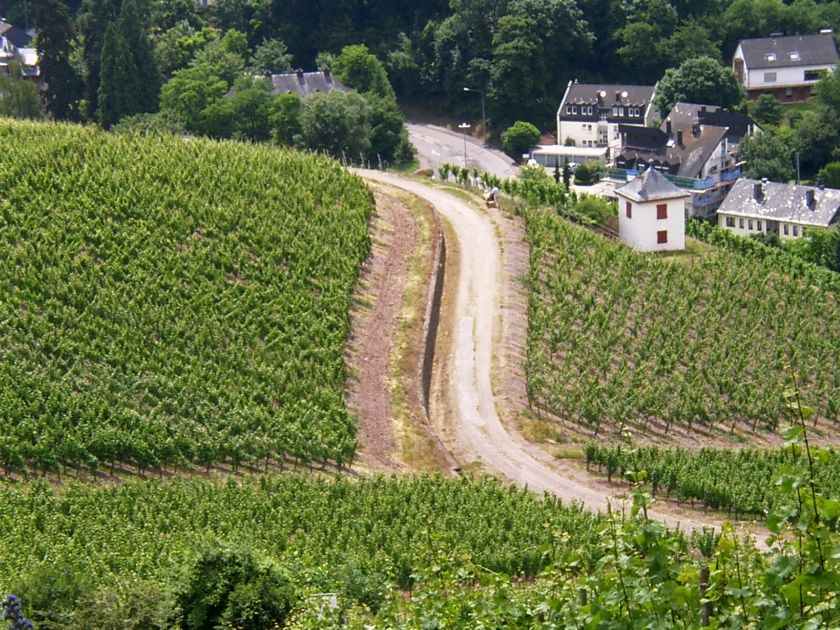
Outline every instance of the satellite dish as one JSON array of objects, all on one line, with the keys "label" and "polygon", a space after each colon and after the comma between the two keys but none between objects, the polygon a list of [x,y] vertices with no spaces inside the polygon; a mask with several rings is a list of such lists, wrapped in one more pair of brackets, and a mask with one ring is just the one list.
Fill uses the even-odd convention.
[{"label": "satellite dish", "polygon": [[621,97],[626,99],[628,96],[628,92],[626,91],[622,91],[621,96]]},{"label": "satellite dish", "polygon": [[606,96],[606,91],[602,90],[599,93],[599,95],[601,98],[605,98]]}]

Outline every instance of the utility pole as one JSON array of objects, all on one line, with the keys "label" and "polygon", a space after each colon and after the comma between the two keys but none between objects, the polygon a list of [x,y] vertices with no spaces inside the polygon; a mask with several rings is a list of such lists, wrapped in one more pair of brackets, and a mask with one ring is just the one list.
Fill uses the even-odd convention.
[{"label": "utility pole", "polygon": [[467,169],[467,131],[470,127],[469,123],[463,122],[457,127],[462,130],[464,139],[464,168]]},{"label": "utility pole", "polygon": [[795,154],[796,156],[796,184],[799,185],[800,183],[800,152],[797,150]]},{"label": "utility pole", "polygon": [[479,93],[481,98],[482,118],[482,138],[486,137],[487,129],[485,111],[485,94],[483,90],[466,87],[462,87],[464,92],[474,92]]}]

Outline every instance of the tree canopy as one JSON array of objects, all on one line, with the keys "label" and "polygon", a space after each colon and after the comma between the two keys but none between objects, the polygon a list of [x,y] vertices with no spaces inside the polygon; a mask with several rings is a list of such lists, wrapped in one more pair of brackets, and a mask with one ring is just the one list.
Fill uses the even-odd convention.
[{"label": "tree canopy", "polygon": [[658,84],[654,104],[661,117],[665,117],[677,101],[707,104],[729,108],[739,104],[745,93],[731,69],[708,57],[697,57],[684,61],[677,69],[668,69]]}]

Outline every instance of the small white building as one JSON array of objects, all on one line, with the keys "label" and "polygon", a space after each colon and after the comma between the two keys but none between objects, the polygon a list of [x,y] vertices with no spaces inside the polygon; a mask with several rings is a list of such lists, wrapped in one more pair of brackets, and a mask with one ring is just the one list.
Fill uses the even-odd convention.
[{"label": "small white building", "polygon": [[654,168],[650,167],[640,175],[615,191],[618,202],[619,236],[622,241],[640,251],[654,251],[681,250],[685,248],[685,204],[690,195],[689,191],[679,188]]},{"label": "small white building", "polygon": [[834,69],[838,61],[838,53],[832,29],[824,29],[819,34],[784,36],[774,36],[740,41],[733,57],[733,69],[738,80],[745,88],[751,100],[765,93],[772,95],[781,102],[793,102],[807,100],[812,95],[814,87],[820,78]]},{"label": "small white building", "polygon": [[583,84],[570,81],[557,112],[557,144],[562,145],[573,142],[576,147],[614,149],[620,148],[619,124],[645,126],[651,124],[655,113],[652,106],[655,93],[655,86],[591,84]]},{"label": "small white building", "polygon": [[821,187],[794,185],[742,178],[736,182],[717,212],[719,227],[742,236],[766,233],[776,234],[781,240],[803,237],[810,228],[827,228],[837,223],[840,218],[840,190]]}]

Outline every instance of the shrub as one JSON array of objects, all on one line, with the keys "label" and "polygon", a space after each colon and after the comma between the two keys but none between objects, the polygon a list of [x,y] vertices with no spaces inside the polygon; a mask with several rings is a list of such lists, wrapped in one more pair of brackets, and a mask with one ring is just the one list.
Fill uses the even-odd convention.
[{"label": "shrub", "polygon": [[502,143],[504,151],[513,158],[518,159],[534,145],[538,142],[540,136],[539,131],[533,124],[522,121],[516,121],[506,131],[502,133]]},{"label": "shrub", "polygon": [[293,606],[295,595],[289,580],[275,567],[258,561],[250,550],[217,545],[206,548],[190,568],[184,584],[176,596],[176,607],[181,617],[182,626],[191,630],[207,630],[245,628],[257,630],[282,626]]},{"label": "shrub", "polygon": [[578,166],[575,170],[574,183],[577,185],[591,185],[594,181],[595,176],[597,173],[597,164],[583,163]]}]

